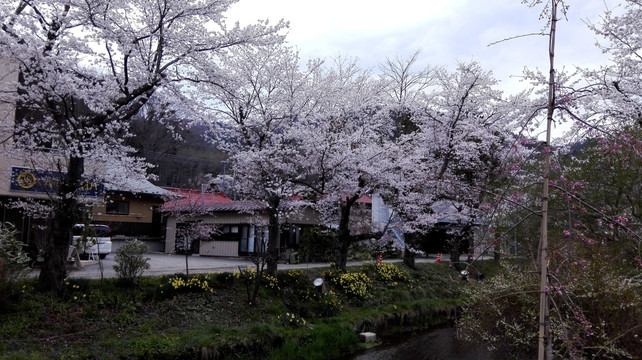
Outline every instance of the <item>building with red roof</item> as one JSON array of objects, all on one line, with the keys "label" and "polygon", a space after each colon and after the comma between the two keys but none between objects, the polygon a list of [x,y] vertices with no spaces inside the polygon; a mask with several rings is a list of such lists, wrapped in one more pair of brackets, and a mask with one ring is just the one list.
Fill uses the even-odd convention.
[{"label": "building with red roof", "polygon": [[200,190],[187,189],[169,188],[163,188],[177,195],[166,200],[161,209],[166,212],[169,211],[182,209],[186,210],[197,207],[207,207],[212,205],[225,204],[229,204],[234,202],[233,200],[228,198],[223,192],[211,192]]},{"label": "building with red roof", "polygon": [[[235,201],[227,197],[224,193],[201,190],[165,188],[175,194],[175,197],[168,198],[162,208],[165,226],[165,253],[188,251],[206,256],[241,256],[258,252],[263,249],[267,236],[265,226],[268,220],[266,212],[267,205],[263,202],[254,200]],[[297,209],[296,214],[284,218],[284,231],[282,235],[282,247],[287,248],[297,247],[300,241],[301,227],[318,224],[318,218],[312,214],[309,207],[302,206]],[[196,227],[206,228],[210,226],[210,230],[196,236],[192,230]]]},{"label": "building with red roof", "polygon": [[[215,192],[203,190],[164,188],[177,196],[167,198],[162,208],[165,227],[165,253],[188,251],[205,256],[241,256],[263,251],[267,238],[266,226],[268,222],[266,202],[253,200],[235,201],[229,198],[222,192]],[[300,197],[294,197],[282,203],[283,211],[282,219],[281,248],[284,253],[289,249],[297,249],[300,244],[302,231],[305,227],[321,225],[319,215],[310,202],[304,200]],[[358,206],[354,209],[355,233],[370,231],[372,198],[370,195],[362,195],[357,202]],[[209,231],[195,233],[195,227],[205,228],[209,227]]]}]

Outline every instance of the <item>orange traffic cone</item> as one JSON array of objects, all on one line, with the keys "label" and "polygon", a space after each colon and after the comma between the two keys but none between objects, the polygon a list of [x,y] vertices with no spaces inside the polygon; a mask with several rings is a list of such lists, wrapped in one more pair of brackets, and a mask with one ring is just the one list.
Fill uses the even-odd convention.
[{"label": "orange traffic cone", "polygon": [[439,263],[441,262],[441,253],[439,253],[437,254],[437,258],[436,262]]},{"label": "orange traffic cone", "polygon": [[378,263],[379,265],[382,264],[382,253],[380,253],[378,257]]}]

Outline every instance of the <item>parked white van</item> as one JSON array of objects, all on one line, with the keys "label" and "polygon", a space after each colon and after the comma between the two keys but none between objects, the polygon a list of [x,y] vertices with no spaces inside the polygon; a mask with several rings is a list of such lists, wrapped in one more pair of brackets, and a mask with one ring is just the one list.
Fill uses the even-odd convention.
[{"label": "parked white van", "polygon": [[[82,224],[76,224],[73,228],[73,244],[81,257],[87,257],[92,254],[96,254],[103,260],[112,250],[112,245],[111,230],[108,225],[90,224],[88,229],[85,230],[85,226]],[[83,235],[86,240],[83,244]]]}]

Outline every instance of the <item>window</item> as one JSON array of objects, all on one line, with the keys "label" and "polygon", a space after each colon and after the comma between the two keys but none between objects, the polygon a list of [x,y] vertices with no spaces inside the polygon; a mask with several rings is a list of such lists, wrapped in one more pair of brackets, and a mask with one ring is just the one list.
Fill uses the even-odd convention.
[{"label": "window", "polygon": [[128,215],[129,213],[129,202],[127,201],[109,201],[106,205],[106,212],[109,214],[115,214]]},{"label": "window", "polygon": [[242,241],[244,236],[247,237],[247,230],[247,225],[224,225],[219,228],[220,231],[215,235],[216,240],[221,241]]}]

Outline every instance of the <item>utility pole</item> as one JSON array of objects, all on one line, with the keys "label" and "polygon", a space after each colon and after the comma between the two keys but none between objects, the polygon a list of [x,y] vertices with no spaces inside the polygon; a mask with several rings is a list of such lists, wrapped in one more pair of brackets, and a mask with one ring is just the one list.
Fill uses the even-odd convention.
[{"label": "utility pole", "polygon": [[548,283],[548,211],[550,168],[550,151],[551,131],[555,106],[555,76],[554,59],[555,41],[557,17],[557,10],[558,0],[551,0],[551,11],[549,41],[549,74],[546,131],[546,141],[543,145],[544,158],[543,183],[541,204],[542,208],[541,231],[539,250],[539,259],[540,281],[539,288],[540,296],[539,317],[538,360],[552,360],[552,337],[550,323],[550,308],[548,300],[548,292],[549,288]]}]

